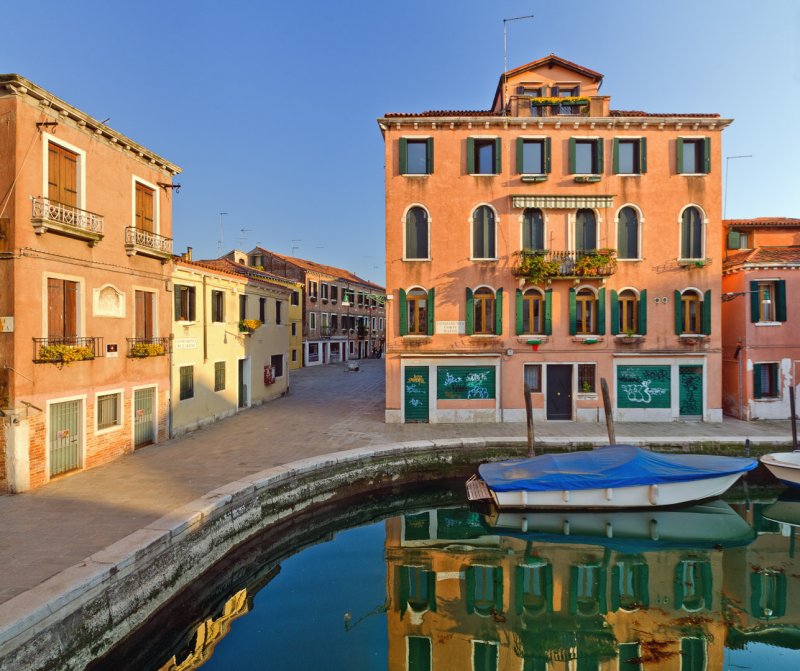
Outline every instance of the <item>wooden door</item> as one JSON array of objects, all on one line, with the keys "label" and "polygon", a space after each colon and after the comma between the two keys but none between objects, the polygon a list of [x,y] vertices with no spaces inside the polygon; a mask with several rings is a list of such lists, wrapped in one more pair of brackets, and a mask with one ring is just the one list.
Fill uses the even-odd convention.
[{"label": "wooden door", "polygon": [[548,420],[572,420],[572,365],[546,365],[547,377],[547,388],[546,411]]},{"label": "wooden door", "polygon": [[77,335],[77,300],[78,286],[77,282],[48,277],[48,339],[74,339]]},{"label": "wooden door", "polygon": [[404,391],[405,423],[427,423],[429,419],[429,368],[425,366],[405,367],[404,382]]}]

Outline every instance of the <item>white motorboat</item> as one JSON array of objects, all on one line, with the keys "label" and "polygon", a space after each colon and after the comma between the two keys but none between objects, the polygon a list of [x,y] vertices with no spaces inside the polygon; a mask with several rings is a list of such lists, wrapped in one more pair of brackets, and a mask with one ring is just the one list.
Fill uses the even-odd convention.
[{"label": "white motorboat", "polygon": [[795,452],[772,453],[761,456],[760,460],[775,477],[783,483],[792,487],[800,487],[800,451]]}]

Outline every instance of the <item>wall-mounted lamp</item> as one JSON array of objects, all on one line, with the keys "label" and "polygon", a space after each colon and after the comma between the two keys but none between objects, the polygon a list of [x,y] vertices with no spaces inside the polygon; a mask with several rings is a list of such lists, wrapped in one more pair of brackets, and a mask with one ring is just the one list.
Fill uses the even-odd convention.
[{"label": "wall-mounted lamp", "polygon": [[180,192],[181,184],[177,184],[162,182],[157,182],[157,185],[165,190],[170,189],[174,189],[176,193]]}]

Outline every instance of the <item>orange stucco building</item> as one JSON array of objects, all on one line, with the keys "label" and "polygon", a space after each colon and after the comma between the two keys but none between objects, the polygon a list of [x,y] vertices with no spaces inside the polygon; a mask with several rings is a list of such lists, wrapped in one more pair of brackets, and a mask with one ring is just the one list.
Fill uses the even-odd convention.
[{"label": "orange stucco building", "polygon": [[613,110],[608,96],[600,93],[603,76],[552,54],[503,74],[489,110],[388,113],[378,121],[385,142],[386,200],[387,362],[386,422],[523,421],[525,381],[530,385],[536,419],[597,421],[601,415],[600,378],[609,380],[616,419],[623,421],[721,420],[720,248],[721,244],[721,133],[731,121],[716,114],[653,113]]},{"label": "orange stucco building", "polygon": [[0,207],[0,419],[0,491],[22,491],[39,486],[58,475],[101,464],[141,445],[157,442],[168,436],[170,326],[173,317],[170,275],[172,244],[172,179],[181,169],[19,75],[0,75],[0,191],[4,195]]},{"label": "orange stucco building", "polygon": [[797,336],[797,326],[800,321],[800,306],[794,298],[800,291],[800,220],[775,216],[752,219],[724,221],[725,237],[722,285],[723,355],[723,409],[725,413],[743,419],[790,419],[789,388],[797,383],[800,366],[800,341]]}]

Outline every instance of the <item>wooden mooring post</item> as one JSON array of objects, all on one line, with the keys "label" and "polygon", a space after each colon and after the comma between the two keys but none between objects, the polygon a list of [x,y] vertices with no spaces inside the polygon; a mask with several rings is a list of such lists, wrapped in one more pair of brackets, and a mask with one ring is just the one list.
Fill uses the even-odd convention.
[{"label": "wooden mooring post", "polygon": [[601,389],[609,442],[612,445],[616,444],[615,429],[612,414],[612,409],[609,390],[606,379],[601,377]]},{"label": "wooden mooring post", "polygon": [[528,456],[533,457],[535,453],[535,442],[532,409],[532,404],[531,395],[532,391],[530,385],[526,382],[524,385],[524,391],[526,415],[528,451]]},{"label": "wooden mooring post", "polygon": [[792,440],[792,445],[793,451],[798,451],[797,431],[796,407],[794,382],[792,382],[789,387],[790,412],[791,418]]}]

